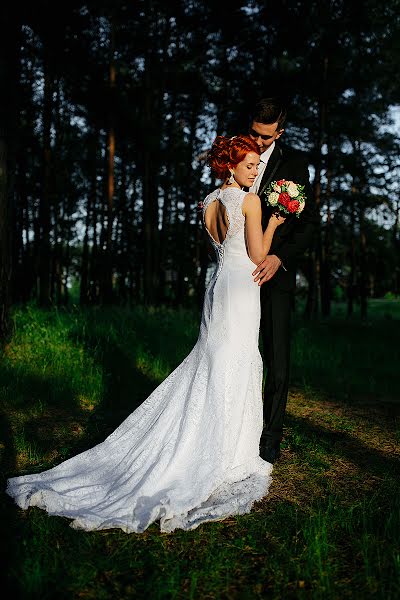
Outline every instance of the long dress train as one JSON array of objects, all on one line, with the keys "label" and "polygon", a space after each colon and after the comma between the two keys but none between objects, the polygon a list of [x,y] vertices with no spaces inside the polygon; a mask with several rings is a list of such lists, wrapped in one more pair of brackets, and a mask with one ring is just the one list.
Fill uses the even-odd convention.
[{"label": "long dress train", "polygon": [[230,222],[225,241],[220,245],[210,237],[217,254],[218,264],[206,291],[198,340],[189,355],[119,427],[100,444],[42,473],[8,479],[7,492],[22,509],[35,505],[54,515],[61,515],[73,519],[71,526],[78,529],[93,530],[120,528],[126,532],[142,532],[152,523],[159,520],[161,531],[170,532],[177,528],[189,530],[206,521],[220,520],[228,516],[249,512],[254,502],[266,495],[271,481],[272,466],[259,457],[259,444],[262,428],[262,362],[258,347],[260,312],[259,288],[250,275],[254,267],[246,252],[242,204],[245,192],[238,188],[213,191],[204,201],[203,214],[212,201],[221,201],[225,207]]}]

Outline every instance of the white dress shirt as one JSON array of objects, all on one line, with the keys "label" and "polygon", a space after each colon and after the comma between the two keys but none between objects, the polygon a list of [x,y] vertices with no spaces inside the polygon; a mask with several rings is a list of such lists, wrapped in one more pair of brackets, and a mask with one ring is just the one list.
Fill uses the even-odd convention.
[{"label": "white dress shirt", "polygon": [[[260,163],[258,169],[258,173],[253,185],[249,188],[249,192],[258,193],[262,178],[269,159],[275,147],[275,141],[268,148],[267,150],[260,155]],[[281,262],[281,266],[286,272],[287,270],[283,263],[281,259],[279,259]]]},{"label": "white dress shirt", "polygon": [[260,163],[258,169],[258,173],[253,185],[249,188],[249,192],[257,193],[266,167],[269,159],[275,147],[275,141],[268,148],[268,149],[260,155]]}]

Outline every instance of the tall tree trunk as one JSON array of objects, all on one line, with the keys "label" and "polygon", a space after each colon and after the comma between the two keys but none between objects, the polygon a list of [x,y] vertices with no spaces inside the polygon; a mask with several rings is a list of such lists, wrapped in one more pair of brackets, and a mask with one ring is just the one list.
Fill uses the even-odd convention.
[{"label": "tall tree trunk", "polygon": [[107,136],[107,150],[108,154],[107,169],[107,221],[104,256],[104,271],[102,297],[106,303],[111,302],[112,298],[113,258],[112,239],[113,225],[115,175],[114,171],[115,149],[115,129],[114,121],[116,82],[115,49],[115,27],[114,20],[111,18],[111,43],[110,54],[109,77],[109,126]]},{"label": "tall tree trunk", "polygon": [[[143,226],[144,270],[143,274],[144,282],[144,303],[151,305],[156,301],[159,282],[158,277],[158,263],[157,259],[158,251],[158,169],[158,154],[154,136],[150,135],[149,140],[144,149],[143,180]],[[145,71],[145,88],[144,121],[147,127],[152,131],[158,128],[154,120],[155,108],[154,89],[152,77],[152,60],[148,55]]]},{"label": "tall tree trunk", "polygon": [[[89,262],[89,297],[91,303],[97,303],[99,300],[99,263],[101,252],[101,248],[97,230],[99,209],[98,203],[97,184],[97,150],[96,153],[92,158],[91,165],[91,189],[89,193],[92,194],[92,215],[91,219],[92,239],[92,247],[91,258]],[[94,135],[94,149],[99,139],[99,133],[97,130]],[[99,195],[102,199],[102,194]]]},{"label": "tall tree trunk", "polygon": [[1,34],[0,39],[0,80],[1,86],[0,103],[0,346],[4,345],[11,333],[11,323],[9,317],[9,313],[12,295],[11,290],[12,266],[12,234],[13,216],[12,212],[14,188],[14,179],[18,110],[18,85],[20,69],[20,41],[21,27],[15,6],[7,3],[0,9]]},{"label": "tall tree trunk", "polygon": [[20,271],[20,279],[19,289],[14,289],[14,299],[19,302],[27,302],[31,296],[34,282],[34,275],[32,249],[32,245],[29,236],[31,230],[31,226],[29,211],[29,204],[27,178],[26,176],[29,168],[26,151],[24,150],[19,152],[18,161],[18,165],[17,182],[19,199],[21,210],[21,262],[19,267]]},{"label": "tall tree trunk", "polygon": [[[326,222],[324,229],[324,235],[322,248],[321,263],[321,309],[322,315],[326,317],[330,315],[331,309],[331,299],[332,295],[331,284],[331,254],[332,236],[331,205],[331,182],[332,174],[328,165],[326,176],[327,181],[326,190],[326,207],[327,211]],[[328,155],[327,161],[329,166],[329,153]]]},{"label": "tall tree trunk", "polygon": [[172,177],[168,176],[163,179],[163,199],[162,220],[162,224],[160,234],[160,254],[161,258],[159,268],[160,296],[165,303],[168,296],[167,292],[166,271],[168,267],[167,256],[168,258],[168,237],[170,229],[171,203],[171,191]]},{"label": "tall tree trunk", "polygon": [[51,224],[50,209],[50,186],[51,164],[51,128],[53,85],[52,74],[50,66],[50,49],[47,42],[44,40],[44,56],[43,60],[44,80],[44,95],[42,119],[43,145],[43,165],[42,186],[39,210],[39,216],[41,233],[40,238],[39,267],[39,304],[47,307],[50,303],[50,228]]},{"label": "tall tree trunk", "polygon": [[354,197],[356,193],[356,189],[353,184],[351,192],[350,237],[350,269],[347,286],[347,314],[349,317],[353,315],[354,309],[354,300],[356,293],[356,249],[355,226],[355,201]]},{"label": "tall tree trunk", "polygon": [[[80,278],[80,304],[83,305],[90,303],[90,290],[89,279],[90,275],[89,256],[89,232],[91,224],[92,215],[97,199],[97,132],[95,132],[91,138],[88,145],[89,162],[91,173],[90,189],[88,193],[85,224],[85,229],[81,261]],[[95,243],[96,235],[94,226],[92,254]]]},{"label": "tall tree trunk", "polygon": [[[62,298],[60,294],[61,286],[62,254],[62,242],[58,240],[62,238],[61,229],[59,221],[59,199],[57,186],[58,176],[52,178],[56,185],[52,192],[52,200],[50,208],[50,213],[53,225],[53,250],[51,254],[50,267],[50,297],[53,303],[60,305],[62,304]],[[54,123],[54,130],[55,134],[54,145],[54,149],[52,157],[52,168],[58,175],[61,171],[61,148],[62,130],[64,124],[61,119],[61,84],[59,78],[55,83]]]},{"label": "tall tree trunk", "polygon": [[359,209],[358,213],[359,218],[360,254],[359,286],[360,302],[360,314],[362,319],[365,320],[367,316],[367,249],[364,216],[364,208],[359,204]]},{"label": "tall tree trunk", "polygon": [[64,195],[63,206],[63,210],[65,229],[64,237],[65,241],[65,248],[63,264],[63,283],[62,287],[63,295],[62,299],[65,306],[67,306],[69,302],[69,293],[68,282],[71,263],[71,255],[70,242],[71,234],[70,213],[68,205],[68,198]]},{"label": "tall tree trunk", "polygon": [[326,132],[327,102],[327,89],[328,57],[325,56],[322,63],[322,80],[319,100],[318,101],[318,114],[319,116],[317,137],[315,147],[315,175],[313,189],[314,187],[314,200],[316,207],[316,213],[318,217],[318,223],[314,246],[310,253],[309,264],[309,283],[308,296],[305,309],[305,316],[308,318],[314,318],[318,313],[321,294],[322,250],[321,218],[322,196],[321,173],[322,175],[323,158],[322,151],[325,140]]},{"label": "tall tree trunk", "polygon": [[[400,213],[400,200],[395,201],[395,221],[393,225],[392,232],[392,240],[394,255],[400,259],[400,242],[399,235]],[[400,260],[397,260],[396,263],[392,278],[392,291],[396,296],[400,295]]]},{"label": "tall tree trunk", "polygon": [[[5,130],[6,124],[0,122],[0,347],[7,340],[10,332],[9,312],[11,300],[12,247],[11,234],[12,226],[12,204],[10,200],[11,195],[8,183],[8,136]],[[0,74],[1,81],[4,78]],[[8,89],[7,85],[2,89]]]},{"label": "tall tree trunk", "polygon": [[128,161],[126,143],[122,143],[121,146],[121,184],[118,197],[119,198],[118,215],[118,226],[119,233],[116,237],[118,245],[119,255],[118,293],[123,303],[126,303],[127,297],[128,246],[127,243],[127,232],[129,225],[128,211],[127,194],[127,167]]}]

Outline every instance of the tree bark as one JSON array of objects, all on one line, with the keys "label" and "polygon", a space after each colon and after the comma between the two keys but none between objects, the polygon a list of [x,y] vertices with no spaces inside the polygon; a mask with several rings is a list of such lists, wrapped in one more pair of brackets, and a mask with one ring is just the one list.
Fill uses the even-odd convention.
[{"label": "tree bark", "polygon": [[[332,235],[331,200],[331,180],[332,174],[328,165],[326,176],[327,180],[326,193],[326,204],[327,214],[326,223],[324,229],[324,233],[321,258],[321,311],[323,316],[326,317],[330,315],[331,309],[331,299],[332,295],[331,284],[331,257]],[[328,162],[329,160],[329,153],[328,155]]]},{"label": "tree bark", "polygon": [[355,202],[354,197],[356,193],[356,189],[353,183],[351,194],[351,208],[350,231],[350,270],[348,278],[347,291],[347,314],[349,317],[353,315],[354,309],[354,299],[356,295],[356,249],[355,226]]},{"label": "tree bark", "polygon": [[2,92],[0,96],[0,234],[0,348],[8,341],[11,333],[10,309],[12,294],[11,286],[13,269],[12,262],[12,245],[14,181],[18,111],[18,85],[20,69],[20,45],[21,25],[15,8],[8,4],[2,6],[0,14],[1,31],[0,40],[0,80]]},{"label": "tree bark", "polygon": [[115,153],[115,128],[114,121],[116,82],[115,47],[115,25],[113,19],[111,21],[111,51],[109,73],[109,84],[110,96],[109,119],[108,141],[107,145],[108,151],[107,197],[107,229],[105,255],[105,260],[106,264],[104,286],[103,299],[107,302],[111,302],[112,298],[113,259],[112,236],[113,231],[114,203],[115,175],[114,169]]},{"label": "tree bark", "polygon": [[[89,232],[97,196],[97,132],[95,132],[91,138],[88,145],[89,162],[91,173],[91,177],[90,188],[88,192],[85,223],[85,229],[82,252],[80,276],[80,304],[85,305],[90,303],[90,291],[89,278],[91,271],[89,264]],[[94,250],[96,237],[94,225],[93,230],[93,243],[92,254]]]},{"label": "tree bark", "polygon": [[308,318],[313,318],[318,314],[321,297],[322,250],[321,218],[322,196],[321,173],[322,175],[323,158],[322,151],[325,140],[326,134],[327,102],[327,89],[328,57],[325,56],[322,63],[322,79],[320,95],[318,102],[318,116],[319,114],[317,137],[315,147],[315,163],[314,194],[313,194],[316,207],[316,213],[318,217],[318,222],[314,245],[314,247],[310,253],[309,264],[309,284],[308,295],[305,310],[305,316]]},{"label": "tree bark", "polygon": [[[150,305],[155,303],[159,286],[158,273],[158,177],[157,169],[158,165],[158,153],[152,134],[144,149],[143,180],[143,235],[144,257],[144,271],[143,275],[144,281],[144,303]],[[151,59],[148,55],[145,71],[145,84],[144,121],[149,129],[153,130],[157,128],[157,124],[154,123],[154,115],[156,112],[154,109],[154,91],[152,81],[152,72]]]},{"label": "tree bark", "polygon": [[367,248],[364,218],[364,208],[359,204],[359,225],[360,233],[359,231],[360,245],[360,262],[359,283],[360,305],[360,315],[364,321],[367,317]]},{"label": "tree bark", "polygon": [[42,119],[43,151],[43,164],[42,187],[39,209],[40,233],[39,266],[39,302],[41,306],[49,306],[51,301],[50,296],[50,229],[51,225],[50,208],[50,186],[51,164],[51,122],[52,118],[53,84],[52,75],[50,65],[50,49],[46,40],[43,41],[44,50],[43,66],[44,74],[44,97]]}]

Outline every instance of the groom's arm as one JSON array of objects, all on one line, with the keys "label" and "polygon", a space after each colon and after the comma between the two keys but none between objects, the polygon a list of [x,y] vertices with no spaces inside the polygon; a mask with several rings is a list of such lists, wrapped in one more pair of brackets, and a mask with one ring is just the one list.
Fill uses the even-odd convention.
[{"label": "groom's arm", "polygon": [[302,223],[299,222],[295,227],[293,232],[278,246],[274,249],[274,253],[280,260],[283,267],[287,270],[295,270],[298,261],[309,247],[312,245],[317,223],[312,216],[309,217],[305,215]]}]

